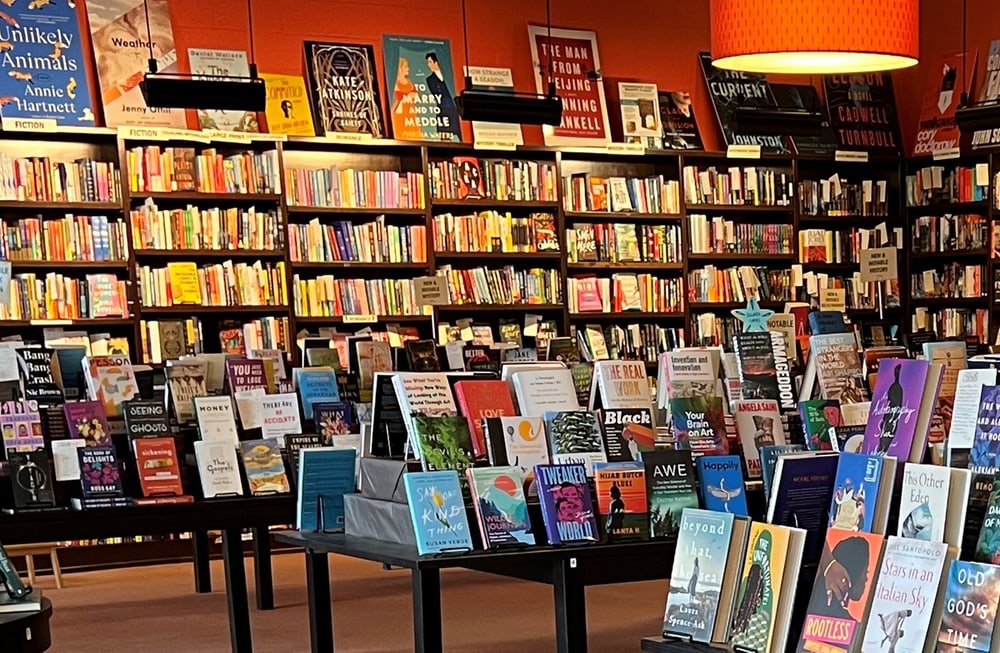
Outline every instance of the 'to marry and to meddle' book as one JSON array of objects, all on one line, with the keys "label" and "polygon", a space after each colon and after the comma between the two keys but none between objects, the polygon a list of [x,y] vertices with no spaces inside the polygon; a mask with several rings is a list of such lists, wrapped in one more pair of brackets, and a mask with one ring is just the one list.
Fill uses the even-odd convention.
[{"label": "'to marry and to meddle' book", "polygon": [[937,653],[968,653],[973,651],[983,653],[991,651],[1000,594],[1000,567],[981,563],[953,560],[950,565],[944,597],[944,609],[936,649]]},{"label": "'to marry and to meddle' book", "polygon": [[473,495],[474,506],[479,525],[484,548],[488,549],[513,544],[535,544],[535,539],[531,529],[523,487],[523,478],[515,466],[470,468],[466,472]]},{"label": "'to marry and to meddle' book", "polygon": [[690,451],[656,451],[643,453],[642,458],[646,473],[647,504],[649,511],[651,537],[668,537],[676,534],[680,525],[680,518],[685,508],[699,508],[693,461]]},{"label": "'to marry and to meddle' book", "polygon": [[735,596],[736,584],[731,580],[740,572],[750,521],[729,514],[689,508],[682,512],[663,622],[663,637],[679,636],[698,642],[721,642],[725,640]]},{"label": "'to marry and to meddle' book", "polygon": [[593,509],[593,503],[587,480],[586,470],[582,464],[568,465],[536,465],[535,476],[547,536],[550,544],[583,541],[599,541],[599,532]]},{"label": "'to marry and to meddle' book", "polygon": [[403,479],[419,554],[423,555],[450,550],[471,550],[473,545],[457,471],[447,470],[435,472],[413,472],[404,474]]},{"label": "'to marry and to meddle' book", "polygon": [[649,523],[645,476],[645,469],[642,461],[617,463],[595,463],[594,468],[595,489],[597,497],[597,507],[601,517],[600,526],[604,537],[609,541],[629,539],[643,539],[649,537]]}]

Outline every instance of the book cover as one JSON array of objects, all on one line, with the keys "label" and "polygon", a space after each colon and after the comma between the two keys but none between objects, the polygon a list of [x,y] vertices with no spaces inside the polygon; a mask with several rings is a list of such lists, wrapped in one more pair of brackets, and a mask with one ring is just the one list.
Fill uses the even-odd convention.
[{"label": "book cover", "polygon": [[194,442],[194,448],[203,495],[207,499],[223,496],[243,496],[243,490],[235,447],[225,443],[217,442],[202,441]]},{"label": "book cover", "polygon": [[837,400],[844,404],[858,403],[867,399],[858,349],[857,341],[853,333],[829,333],[811,336],[810,341],[810,351],[816,362],[816,373],[821,397],[830,400]]},{"label": "book cover", "polygon": [[891,75],[886,72],[859,75],[827,75],[823,77],[824,95],[831,124],[837,137],[837,150],[857,150],[894,155],[901,153],[901,136]]},{"label": "book cover", "polygon": [[810,450],[822,451],[835,449],[836,442],[831,440],[829,429],[843,425],[843,418],[841,412],[839,399],[812,399],[799,402],[799,413],[801,417],[806,444]]},{"label": "book cover", "polygon": [[770,497],[774,474],[778,458],[783,454],[800,452],[805,450],[805,446],[798,444],[791,445],[780,445],[766,446],[761,448],[760,453],[762,480],[765,497]]},{"label": "book cover", "polygon": [[829,522],[829,511],[832,504],[838,463],[838,455],[813,454],[798,456],[785,456],[780,458],[776,469],[772,493],[769,499],[767,517],[768,523],[797,527],[806,530],[803,555],[803,560],[810,562],[818,561],[821,553],[824,533]]},{"label": "book cover", "polygon": [[240,445],[243,464],[251,494],[256,495],[283,493],[289,492],[290,488],[281,454],[278,438],[263,438],[265,439],[241,441]]},{"label": "book cover", "polygon": [[785,566],[798,563],[786,560],[791,538],[791,528],[756,522],[752,522],[742,571],[738,586],[736,605],[731,626],[729,643],[738,651],[747,651],[755,653],[766,653],[771,650],[771,641],[774,636],[778,609],[781,600],[791,600],[795,597],[781,597],[783,575],[789,572]]},{"label": "book cover", "polygon": [[661,122],[663,127],[663,143],[665,149],[683,149],[700,150],[704,148],[695,116],[691,94],[686,91],[659,91],[658,96]]},{"label": "book cover", "polygon": [[[0,404],[0,432],[2,432],[3,449],[7,452],[20,451],[33,451],[45,448],[46,442],[56,439],[57,434],[50,421],[46,421],[44,430],[38,403],[32,400],[24,401],[6,401]],[[108,433],[107,429],[95,429],[90,444],[104,443]],[[54,412],[56,406],[46,409]],[[86,437],[86,433],[76,437]]]},{"label": "book cover", "polygon": [[0,59],[0,95],[5,99],[0,113],[5,120],[28,119],[26,125],[35,126],[37,121],[57,125],[79,127],[92,127],[96,124],[87,72],[90,66],[89,52],[84,53],[81,38],[80,20],[85,12],[85,6],[70,2],[26,2],[4,6],[5,18],[3,40],[11,45]]},{"label": "book cover", "polygon": [[102,404],[98,401],[67,402],[63,407],[71,437],[84,439],[88,446],[108,446],[112,444],[110,427]]},{"label": "book cover", "polygon": [[1000,479],[994,477],[985,513],[978,537],[973,560],[979,562],[994,564],[1000,563]]},{"label": "book cover", "polygon": [[676,534],[685,508],[698,508],[699,504],[693,460],[690,451],[671,451],[661,450],[642,453],[642,459],[646,474],[647,499],[650,519],[650,537],[671,537]]},{"label": "book cover", "polygon": [[225,367],[226,381],[229,394],[234,395],[238,392],[256,388],[267,388],[267,381],[264,366],[264,361],[259,359],[231,358],[225,360]]},{"label": "book cover", "polygon": [[354,44],[304,41],[307,74],[314,120],[320,135],[342,133],[367,134],[374,138],[386,138],[387,132],[383,117],[375,57],[374,46],[367,44]]},{"label": "book cover", "polygon": [[309,420],[313,419],[313,404],[321,402],[340,402],[340,397],[336,377],[332,369],[312,368],[299,369],[295,377],[297,389],[301,404],[304,419]]},{"label": "book cover", "polygon": [[201,440],[207,442],[215,442],[236,447],[239,439],[236,424],[232,397],[228,395],[214,396],[194,397],[193,402]]},{"label": "book cover", "polygon": [[81,488],[83,497],[88,498],[112,496],[123,496],[124,494],[117,457],[112,446],[88,446],[76,450],[80,472]]},{"label": "book cover", "polygon": [[542,417],[502,417],[485,419],[487,443],[490,463],[496,466],[510,465],[517,468],[524,479],[533,478],[535,465],[550,463],[548,443],[546,437],[544,423]]},{"label": "book cover", "polygon": [[726,512],[741,516],[749,516],[740,456],[723,456],[705,455],[697,458],[695,462],[698,474],[699,492],[702,504],[706,509],[721,512]]},{"label": "book cover", "polygon": [[931,363],[940,363],[943,368],[943,372],[934,413],[932,418],[928,435],[928,442],[934,444],[944,442],[950,432],[959,372],[967,367],[967,358],[966,345],[964,341],[923,343],[924,359]]},{"label": "book cover", "polygon": [[183,495],[178,458],[175,441],[171,436],[162,438],[145,438],[133,441],[133,445],[142,493],[145,497],[166,496],[178,496]]},{"label": "book cover", "polygon": [[991,650],[1000,592],[1000,568],[987,564],[957,560],[953,560],[950,565],[944,597],[944,609],[937,641],[936,653],[966,653],[972,651],[984,653]]},{"label": "book cover", "polygon": [[403,479],[419,554],[424,555],[450,550],[472,550],[473,544],[457,470],[446,470],[435,472],[413,472],[404,474]]},{"label": "book cover", "polygon": [[107,416],[112,418],[121,417],[121,406],[124,401],[134,398],[139,392],[137,380],[128,356],[120,355],[109,355],[88,357],[93,398],[101,401]]},{"label": "book cover", "polygon": [[438,357],[436,343],[432,340],[411,340],[404,343],[404,349],[406,353],[407,361],[409,370],[415,372],[441,372],[440,361]]},{"label": "book cover", "polygon": [[872,407],[862,447],[863,453],[876,453],[895,457],[902,462],[908,460],[914,438],[925,385],[929,371],[927,362],[922,360],[900,359],[883,359],[872,395]]},{"label": "book cover", "polygon": [[[939,55],[929,68],[919,117],[918,130],[912,154],[913,158],[938,155],[945,156],[960,153],[961,133],[955,117],[956,111],[962,103],[962,96],[968,89],[971,97],[978,56],[978,49],[972,57],[968,57],[968,53],[956,52]],[[968,83],[961,78],[967,74]]]},{"label": "book cover", "polygon": [[523,478],[517,468],[508,466],[503,467],[471,468],[466,470],[473,497],[473,502],[479,525],[484,548],[489,549],[511,544],[535,544],[535,538],[531,531],[527,505],[523,489]]},{"label": "book cover", "polygon": [[675,448],[688,449],[698,454],[725,454],[729,452],[729,444],[726,433],[725,417],[722,397],[715,396],[701,396],[699,397],[684,397],[669,400],[670,414],[672,422]]},{"label": "book cover", "polygon": [[607,541],[648,538],[650,533],[644,464],[639,461],[614,463],[594,463],[594,475],[597,509],[601,519],[599,523],[601,532]]},{"label": "book cover", "polygon": [[398,140],[420,140],[454,142],[462,142],[461,122],[455,102],[455,80],[449,39],[409,36],[383,35],[383,54],[386,76],[386,85],[389,95],[388,102],[394,138]]},{"label": "book cover", "polygon": [[645,366],[642,361],[607,360],[594,362],[594,386],[599,396],[599,406],[595,401],[594,393],[592,389],[591,409],[598,407],[614,409],[637,408],[650,408],[650,393]]},{"label": "book cover", "polygon": [[23,387],[24,400],[37,401],[44,404],[57,403],[62,403],[64,399],[63,393],[54,380],[51,361],[54,350],[41,347],[18,347],[16,351],[19,372]]},{"label": "book cover", "polygon": [[535,475],[547,537],[550,544],[585,541],[599,541],[599,534],[585,468],[582,464],[557,465],[536,465]]},{"label": "book cover", "polygon": [[599,412],[604,448],[608,462],[627,462],[640,460],[641,454],[655,450],[655,434],[653,427],[652,415],[650,409],[606,409]]},{"label": "book cover", "polygon": [[[797,649],[798,653],[807,653],[819,650],[848,652],[856,650],[862,639],[862,629],[871,599],[884,541],[883,535],[847,531],[834,528],[827,531],[818,573],[810,597],[800,640]],[[847,579],[846,591],[840,592],[838,584]]]},{"label": "book cover", "polygon": [[739,377],[742,384],[742,399],[770,399],[777,400],[781,398],[778,382],[778,375],[770,332],[743,332],[734,335],[734,347],[739,367]]},{"label": "book cover", "polygon": [[301,75],[294,75],[267,73],[262,72],[259,76],[264,80],[267,91],[265,114],[269,133],[302,136],[316,136],[309,103],[309,96],[305,81]]},{"label": "book cover", "polygon": [[454,386],[454,395],[461,413],[467,421],[473,438],[473,450],[477,458],[484,458],[487,453],[486,441],[483,424],[486,419],[515,416],[516,412],[507,384],[501,380],[479,379],[457,381]]},{"label": "book cover", "polygon": [[280,445],[284,444],[284,436],[288,434],[302,434],[302,426],[297,399],[295,393],[280,393],[278,394],[266,394],[261,397],[259,403],[261,434],[263,438],[277,438]]},{"label": "book cover", "polygon": [[737,431],[740,439],[742,455],[746,465],[748,479],[761,479],[760,449],[764,446],[785,444],[785,437],[778,402],[774,400],[744,400],[733,401],[732,405]]},{"label": "book cover", "polygon": [[[996,79],[1000,71],[1000,40],[992,40],[990,46],[984,80],[989,80],[982,82],[979,97],[979,103],[988,103],[1000,99],[1000,87],[988,82]],[[995,133],[992,128],[976,129],[972,137],[972,151],[995,147],[1000,141],[1000,133]]]},{"label": "book cover", "polygon": [[164,370],[167,381],[168,400],[179,423],[185,424],[195,421],[194,405],[193,401],[195,397],[207,395],[207,383],[208,365],[205,361],[190,359],[179,361],[169,361]]},{"label": "book cover", "polygon": [[551,447],[552,460],[557,463],[582,463],[586,467],[588,477],[593,475],[593,463],[606,461],[597,418],[592,412],[579,410],[573,411],[548,412],[543,415],[548,440]]},{"label": "book cover", "polygon": [[297,482],[297,513],[296,528],[305,531],[328,530],[342,530],[345,526],[344,503],[343,495],[355,492],[355,466],[356,450],[352,448],[338,448],[323,447],[303,449],[300,453]]},{"label": "book cover", "polygon": [[662,632],[690,637],[692,641],[706,643],[711,641],[723,587],[726,577],[726,571],[733,528],[734,516],[730,514],[689,508],[681,515],[667,598]]},{"label": "book cover", "polygon": [[897,535],[904,538],[935,542],[945,542],[945,528],[949,503],[949,494],[951,479],[951,468],[936,465],[910,464],[904,466],[900,496]]},{"label": "book cover", "polygon": [[465,469],[473,466],[475,459],[473,451],[472,438],[466,419],[459,416],[414,414],[411,418],[418,443],[423,470],[428,471],[456,470],[463,475]]},{"label": "book cover", "polygon": [[[207,79],[223,77],[246,79],[250,77],[249,63],[246,51],[194,48],[188,48],[188,56],[191,74],[194,79]],[[206,109],[198,109],[197,113],[200,130],[218,130],[255,133],[260,131],[256,112],[250,111]]]},{"label": "book cover", "polygon": [[514,372],[510,378],[512,383],[520,414],[525,415],[541,415],[548,411],[577,410],[580,406],[576,396],[572,373],[566,368],[558,369],[530,369]]},{"label": "book cover", "polygon": [[123,402],[123,413],[126,431],[131,438],[152,437],[162,437],[170,433],[166,409],[161,401],[134,399]]},{"label": "book cover", "polygon": [[10,469],[10,479],[13,495],[15,508],[28,508],[46,506],[51,506],[55,504],[54,482],[51,461],[48,451],[38,451],[9,453],[8,458]]},{"label": "book cover", "polygon": [[822,116],[822,122],[813,133],[806,135],[798,132],[793,139],[797,154],[811,154],[831,156],[835,153],[837,146],[836,136],[831,126],[826,108],[815,87],[811,84],[793,84],[771,83],[771,89],[778,107],[783,109],[806,110]]},{"label": "book cover", "polygon": [[842,452],[839,457],[834,485],[833,499],[830,506],[828,527],[852,531],[872,532],[875,514],[874,508],[879,495],[882,475],[883,457],[879,456]]},{"label": "book cover", "polygon": [[313,404],[313,414],[316,432],[323,438],[323,442],[328,445],[333,445],[337,435],[347,435],[359,432],[358,422],[354,418],[354,413],[351,402],[341,402],[321,402]]}]

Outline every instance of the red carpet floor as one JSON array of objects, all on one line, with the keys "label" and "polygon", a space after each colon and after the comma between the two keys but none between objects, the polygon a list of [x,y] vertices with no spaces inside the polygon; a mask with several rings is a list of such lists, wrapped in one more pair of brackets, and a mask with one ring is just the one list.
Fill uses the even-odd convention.
[{"label": "red carpet floor", "polygon": [[[55,590],[51,577],[40,577],[38,584],[54,604],[52,653],[105,653],[109,651],[153,653],[226,653],[230,652],[222,563],[212,562],[214,593],[205,595],[194,594],[192,568],[185,564],[64,575],[64,590]],[[485,653],[548,653],[554,651],[554,620],[551,587],[472,572],[450,571],[442,575],[445,651]],[[402,653],[413,650],[409,572],[402,570],[384,571],[376,564],[331,556],[331,571],[337,653]],[[659,632],[667,583],[662,581],[588,588],[589,651],[596,653],[639,651],[639,639]],[[251,611],[255,653],[296,653],[309,651],[304,565],[302,555],[291,554],[274,557],[276,611]],[[247,559],[247,572],[252,586],[252,563]]]}]

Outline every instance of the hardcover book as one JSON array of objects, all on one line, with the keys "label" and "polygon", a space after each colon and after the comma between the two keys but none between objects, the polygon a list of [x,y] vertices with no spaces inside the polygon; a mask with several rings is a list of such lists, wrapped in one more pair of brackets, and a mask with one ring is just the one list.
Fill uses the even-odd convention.
[{"label": "hardcover book", "polygon": [[901,152],[901,139],[894,91],[890,74],[886,72],[861,75],[827,75],[823,77],[824,95],[831,123],[838,140],[837,150],[858,150],[895,155]]},{"label": "hardcover book", "polygon": [[539,417],[503,417],[485,419],[485,425],[488,451],[490,463],[495,466],[514,466],[526,480],[533,479],[535,465],[549,464],[550,460],[543,419]]},{"label": "hardcover book", "polygon": [[595,362],[590,404],[591,409],[603,408],[608,409],[650,408],[650,394],[645,366],[642,361],[605,360]]},{"label": "hardcover book", "polygon": [[90,389],[91,397],[98,400],[103,404],[106,416],[114,418],[121,417],[121,407],[122,403],[135,397],[139,391],[135,374],[128,356],[122,355],[109,355],[88,357],[89,374],[87,378]]},{"label": "hardcover book", "polygon": [[110,427],[105,414],[103,405],[98,401],[67,402],[63,407],[71,437],[84,439],[88,446],[108,446],[112,444]]},{"label": "hardcover book", "polygon": [[887,479],[883,473],[883,463],[892,460],[891,468],[895,469],[894,460],[878,456],[841,452],[838,462],[833,497],[829,512],[830,516],[828,527],[852,531],[884,533],[888,515],[888,511],[879,511],[879,505],[888,504],[879,497],[890,492],[895,474],[890,474]]},{"label": "hardcover book", "polygon": [[244,467],[251,494],[256,495],[283,493],[289,492],[290,488],[281,454],[279,443],[276,438],[266,438],[258,440],[241,441],[240,445]]},{"label": "hardcover book", "polygon": [[581,407],[576,397],[572,373],[566,368],[549,369],[540,368],[536,369],[522,369],[511,374],[510,379],[521,415],[541,415],[548,411],[577,410]]},{"label": "hardcover book", "polygon": [[299,454],[304,449],[325,447],[322,436],[315,434],[291,434],[285,437],[286,443],[286,449],[292,472],[291,479],[298,479]]},{"label": "hardcover book", "polygon": [[604,538],[608,541],[632,539],[644,539],[649,537],[649,520],[644,467],[642,461],[614,463],[594,463],[594,473],[597,509],[600,516],[599,526]]},{"label": "hardcover book", "polygon": [[924,358],[929,362],[942,364],[943,372],[934,412],[929,429],[928,442],[932,444],[943,443],[950,431],[959,372],[967,367],[966,343],[962,341],[923,343]]},{"label": "hardcover book", "polygon": [[10,478],[15,508],[19,509],[50,506],[55,505],[54,482],[49,454],[45,451],[8,453],[8,458],[10,469]]},{"label": "hardcover book", "polygon": [[799,402],[799,412],[801,419],[807,447],[811,450],[829,450],[836,449],[836,440],[831,440],[830,429],[844,424],[838,399],[812,399]]},{"label": "hardcover book", "polygon": [[440,361],[438,357],[436,343],[432,340],[409,340],[404,343],[404,347],[407,359],[408,369],[413,372],[437,372],[441,371]]},{"label": "hardcover book", "polygon": [[352,448],[337,448],[324,447],[303,449],[300,453],[297,482],[297,513],[296,528],[303,531],[330,530],[342,530],[345,524],[344,507],[344,495],[355,492],[355,465],[356,451]]},{"label": "hardcover book", "polygon": [[194,398],[208,394],[206,382],[207,378],[208,364],[204,361],[188,359],[179,361],[168,361],[167,365],[164,370],[167,381],[167,392],[169,404],[173,409],[177,420],[180,424],[187,424],[195,421]]},{"label": "hardcover book", "polygon": [[531,531],[527,505],[523,489],[523,478],[517,468],[508,466],[503,467],[469,468],[466,472],[473,497],[473,503],[477,517],[484,548],[489,549],[511,544],[535,544],[535,538]]},{"label": "hardcover book", "polygon": [[354,418],[351,402],[321,402],[313,404],[313,414],[316,432],[322,437],[325,444],[332,445],[338,435],[347,435],[359,432],[359,427]]},{"label": "hardcover book", "polygon": [[154,400],[146,400],[134,399],[122,403],[126,432],[131,438],[152,437],[163,437],[170,433],[166,408],[162,403]]},{"label": "hardcover book", "polygon": [[740,456],[713,456],[707,455],[696,458],[696,467],[698,472],[699,492],[703,506],[709,510],[732,513],[741,516],[749,516]]},{"label": "hardcover book", "polygon": [[388,134],[383,117],[375,57],[374,46],[366,44],[351,44],[305,41],[304,45],[307,71],[314,121],[321,135],[341,133],[367,134],[374,138],[385,138]]},{"label": "hardcover book", "polygon": [[230,358],[225,360],[225,370],[227,387],[229,394],[234,395],[238,392],[256,388],[267,388],[267,381],[264,366],[264,361],[260,359]]},{"label": "hardcover book", "polygon": [[300,75],[275,74],[261,72],[260,76],[265,82],[267,94],[265,113],[269,133],[302,136],[316,136],[309,104],[309,95],[304,78]]},{"label": "hardcover book", "polygon": [[770,83],[771,89],[778,106],[783,109],[806,110],[821,115],[822,119],[818,129],[808,135],[796,134],[793,140],[797,154],[812,154],[832,156],[837,148],[837,141],[824,105],[815,87],[811,84],[792,84]]},{"label": "hardcover book", "polygon": [[941,366],[921,360],[901,359],[884,359],[881,364],[872,397],[872,407],[862,447],[862,452],[893,456],[901,461],[922,459],[930,418],[941,377]]},{"label": "hardcover book", "polygon": [[761,448],[760,454],[762,478],[764,493],[766,498],[770,497],[773,484],[774,474],[778,458],[783,454],[800,452],[805,450],[805,446],[798,444],[793,445],[780,445],[766,446]]},{"label": "hardcover book", "polygon": [[1000,567],[981,563],[958,560],[951,560],[944,597],[944,608],[936,648],[937,653],[968,653],[972,651],[985,653],[991,650],[1000,593]]},{"label": "hardcover book", "polygon": [[[3,449],[7,452],[20,451],[34,451],[45,448],[47,442],[53,442],[59,435],[51,422],[55,421],[62,422],[59,426],[65,428],[65,423],[55,417],[47,421],[44,430],[39,407],[35,401],[5,401],[0,406],[0,432],[2,432]],[[45,411],[55,413],[55,407],[47,407]],[[63,437],[67,437],[64,431]]]},{"label": "hardcover book", "polygon": [[662,450],[642,453],[642,461],[645,468],[647,497],[650,521],[650,536],[655,538],[660,537],[670,537],[677,534],[684,508],[699,508],[694,466],[690,451],[670,451]]},{"label": "hardcover book", "polygon": [[821,397],[828,400],[838,400],[842,404],[849,404],[861,402],[867,399],[857,342],[853,333],[828,333],[811,336],[809,348],[812,356],[815,360],[816,377]]},{"label": "hardcover book", "polygon": [[234,413],[232,397],[228,395],[215,396],[195,397],[193,401],[201,440],[207,442],[214,442],[231,445],[235,450],[239,439]]},{"label": "hardcover book", "polygon": [[803,559],[808,562],[819,561],[825,532],[829,521],[829,509],[832,504],[839,457],[831,453],[807,452],[800,454],[790,454],[780,457],[777,464],[773,484],[773,489],[768,502],[767,519],[768,523],[797,527],[805,530],[806,534],[804,545]]},{"label": "hardcover book", "polygon": [[599,541],[599,534],[585,468],[580,463],[567,465],[538,465],[535,469],[535,475],[545,528],[549,544],[585,541]]},{"label": "hardcover book", "polygon": [[77,449],[82,495],[85,499],[101,497],[120,497],[124,494],[117,457],[112,446],[90,446]]},{"label": "hardcover book", "polygon": [[450,550],[472,550],[473,544],[458,476],[456,469],[434,472],[413,472],[404,474],[403,479],[419,555],[425,555]]},{"label": "hardcover book", "polygon": [[301,404],[304,419],[309,420],[313,419],[313,404],[320,402],[339,402],[340,398],[336,377],[332,368],[306,368],[297,369],[293,372],[296,385]]},{"label": "hardcover book", "polygon": [[21,347],[16,349],[19,372],[22,382],[25,400],[36,401],[43,404],[62,403],[64,399],[62,391],[55,382],[52,371],[52,362],[53,350],[40,347]]},{"label": "hardcover book", "polygon": [[171,436],[162,438],[145,438],[132,441],[133,445],[142,493],[145,497],[168,496],[179,496],[183,495],[178,458],[175,441]]},{"label": "hardcover book", "polygon": [[643,453],[655,451],[655,434],[653,428],[652,415],[650,409],[605,409],[599,412],[604,448],[608,462],[623,462],[638,461]]},{"label": "hardcover book", "polygon": [[226,443],[201,440],[194,443],[194,448],[203,495],[205,499],[232,495],[243,496],[243,489],[238,466],[238,461],[235,447]]},{"label": "hardcover book", "polygon": [[592,477],[594,463],[606,461],[597,420],[593,412],[576,410],[574,411],[548,412],[544,414],[546,432],[551,449],[553,462],[562,464],[581,463],[586,467],[588,477]]},{"label": "hardcover book", "polygon": [[[249,79],[250,73],[247,52],[240,50],[227,50],[188,48],[190,71],[195,79],[224,77]],[[256,133],[260,131],[256,112],[233,110],[213,110],[199,109],[197,113],[199,122],[199,127],[203,130],[218,130]]]},{"label": "hardcover book", "polygon": [[663,129],[663,143],[665,149],[685,149],[702,150],[703,146],[694,112],[691,94],[685,91],[658,91],[660,116]]},{"label": "hardcover book", "polygon": [[463,475],[465,469],[473,466],[475,459],[473,451],[472,438],[465,418],[457,416],[414,414],[411,418],[418,445],[422,467],[426,471],[456,470]]},{"label": "hardcover book", "polygon": [[729,444],[726,432],[725,416],[722,398],[717,396],[700,396],[669,399],[675,449],[688,449],[698,454],[725,454],[729,452]]},{"label": "hardcover book", "polygon": [[461,122],[454,98],[457,94],[449,40],[408,36],[383,35],[383,49],[389,110],[395,139],[462,142]]},{"label": "hardcover book", "polygon": [[734,335],[734,348],[739,366],[739,376],[742,386],[742,398],[750,400],[768,399],[779,400],[780,396],[774,352],[770,332],[744,332]]},{"label": "hardcover book", "polygon": [[785,444],[785,437],[778,402],[774,400],[743,400],[734,401],[732,405],[744,461],[746,463],[748,479],[761,479],[760,449],[764,446]]},{"label": "hardcover book", "polygon": [[962,546],[968,499],[971,486],[971,476],[969,470],[955,469],[941,466],[908,463],[904,466],[898,521],[897,535],[905,538],[936,542],[943,542],[958,547]]},{"label": "hardcover book", "polygon": [[500,380],[479,379],[457,381],[454,386],[454,394],[461,413],[467,421],[472,435],[474,452],[477,458],[484,458],[487,453],[486,439],[483,424],[486,419],[515,416],[516,412],[506,383]]}]

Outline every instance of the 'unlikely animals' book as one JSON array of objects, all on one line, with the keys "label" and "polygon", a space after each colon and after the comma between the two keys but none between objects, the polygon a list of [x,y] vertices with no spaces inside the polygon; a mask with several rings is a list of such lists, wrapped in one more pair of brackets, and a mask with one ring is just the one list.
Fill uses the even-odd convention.
[{"label": "'unlikely animals' book", "polygon": [[702,456],[696,459],[696,467],[698,472],[699,490],[703,505],[707,509],[722,512],[729,512],[739,516],[749,516],[741,461],[739,456],[729,455],[725,456]]},{"label": "'unlikely animals' book", "polygon": [[568,465],[538,465],[535,469],[535,477],[547,536],[550,544],[585,541],[599,541],[599,531],[595,516],[585,468],[581,463]]},{"label": "'unlikely animals' book", "polygon": [[413,472],[404,474],[403,479],[419,555],[438,553],[447,550],[472,550],[473,544],[457,470],[445,470],[434,472]]},{"label": "'unlikely animals' book", "polygon": [[599,526],[606,540],[611,541],[630,539],[643,539],[649,537],[649,520],[644,466],[641,461],[614,463],[594,463],[594,476],[597,508],[600,516]]},{"label": "'unlikely animals' book", "polygon": [[473,502],[478,521],[484,548],[489,549],[511,544],[534,544],[535,540],[531,528],[523,487],[523,479],[518,469],[513,466],[496,467],[468,468],[466,472],[473,498]]}]

